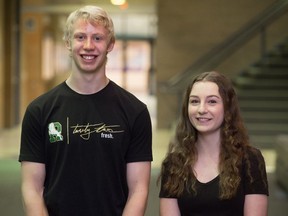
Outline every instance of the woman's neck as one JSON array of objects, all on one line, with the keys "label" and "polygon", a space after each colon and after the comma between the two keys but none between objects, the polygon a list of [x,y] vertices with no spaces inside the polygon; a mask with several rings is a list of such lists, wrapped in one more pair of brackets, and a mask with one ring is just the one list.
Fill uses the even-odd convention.
[{"label": "woman's neck", "polygon": [[196,142],[198,153],[198,154],[201,153],[215,154],[219,155],[221,142],[220,134],[216,134],[204,135],[198,134],[197,142]]}]

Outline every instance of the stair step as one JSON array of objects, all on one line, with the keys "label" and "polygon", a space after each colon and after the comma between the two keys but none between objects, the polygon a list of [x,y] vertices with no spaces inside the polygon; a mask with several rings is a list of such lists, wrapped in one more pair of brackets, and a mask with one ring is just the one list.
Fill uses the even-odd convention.
[{"label": "stair step", "polygon": [[278,66],[276,65],[281,66],[288,66],[287,55],[283,53],[284,54],[280,53],[282,54],[274,55],[269,55],[265,56],[263,60],[259,61],[259,64],[265,65],[270,66],[268,65]]},{"label": "stair step", "polygon": [[240,81],[236,84],[237,89],[238,88],[253,89],[270,90],[276,89],[279,90],[288,90],[288,81],[283,81],[283,80],[278,82],[271,80],[270,84],[269,81],[265,82],[255,82],[255,83],[244,81],[246,80],[241,80],[241,84]]},{"label": "stair step", "polygon": [[241,85],[248,85],[263,86],[267,86],[271,87],[275,86],[276,87],[281,86],[288,87],[288,76],[284,78],[278,78],[278,77],[266,79],[262,78],[261,79],[249,77],[244,77],[242,76],[237,78],[237,82],[238,86]]},{"label": "stair step", "polygon": [[269,91],[273,89],[278,90],[288,90],[288,66],[287,68],[287,72],[283,73],[284,72],[280,72],[281,74],[264,73],[264,72],[260,74],[260,72],[254,73],[249,73],[252,71],[244,73],[243,73],[233,80],[233,83],[236,89],[240,91],[243,89],[245,90],[250,89],[258,89],[265,90],[265,89],[269,90]]},{"label": "stair step", "polygon": [[278,55],[276,54],[281,55],[288,55],[288,43],[286,42],[282,44],[276,46],[274,50],[271,51],[271,54]]},{"label": "stair step", "polygon": [[267,112],[265,111],[270,112],[268,111],[277,112],[287,112],[287,107],[274,107],[273,109],[270,107],[255,107],[257,106],[251,107],[241,107],[240,105],[240,108],[241,112],[252,112],[250,111],[257,112],[264,112],[262,111]]},{"label": "stair step", "polygon": [[250,144],[253,146],[264,148],[274,148],[274,145],[276,141],[276,137],[278,136],[272,135],[265,135],[267,134],[261,135],[251,134],[250,136],[249,134]]},{"label": "stair step", "polygon": [[272,111],[275,110],[283,110],[288,112],[288,101],[274,101],[270,103],[268,102],[270,101],[265,100],[261,101],[263,100],[252,101],[248,100],[241,100],[239,103],[241,109],[248,109],[250,108],[257,109],[261,110],[263,107],[263,111],[267,111],[267,109]]},{"label": "stair step", "polygon": [[260,100],[273,101],[278,100],[282,101],[284,100],[288,101],[288,89],[275,90],[273,89],[268,90],[264,89],[259,90],[257,89],[240,89],[236,88],[236,93],[237,91],[238,98],[240,101],[245,100],[255,100],[253,101]]},{"label": "stair step", "polygon": [[267,135],[274,135],[287,134],[288,132],[288,124],[274,123],[247,123],[246,121],[246,126],[249,133],[249,134],[258,135],[262,134],[262,135],[266,134]]},{"label": "stair step", "polygon": [[264,58],[273,58],[277,57],[284,58],[288,58],[288,47],[284,47],[285,46],[281,47],[278,47],[278,49],[272,51],[267,54]]},{"label": "stair step", "polygon": [[242,117],[245,122],[266,123],[284,123],[288,124],[288,112],[253,112],[249,111],[251,112],[242,112]]},{"label": "stair step", "polygon": [[[288,76],[288,66],[260,66],[254,65],[243,71],[240,75],[241,76],[245,76],[245,77],[249,76],[252,77],[256,77],[259,79],[275,77],[276,78],[287,78]],[[288,61],[287,59],[286,61]]]},{"label": "stair step", "polygon": [[243,119],[246,124],[254,123],[265,124],[288,124],[288,120],[287,118],[285,119],[269,118],[271,119],[267,118],[268,119],[260,118],[248,118],[244,116]]}]

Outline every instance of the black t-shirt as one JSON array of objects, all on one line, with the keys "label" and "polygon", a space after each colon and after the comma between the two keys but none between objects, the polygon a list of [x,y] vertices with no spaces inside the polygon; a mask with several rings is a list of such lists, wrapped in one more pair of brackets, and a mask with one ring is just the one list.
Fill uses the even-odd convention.
[{"label": "black t-shirt", "polygon": [[126,163],[152,160],[152,143],[151,122],[147,107],[133,95],[118,86],[111,80],[106,87],[97,93],[89,95],[81,95],[71,90],[65,82],[33,101],[28,107],[23,120],[19,161],[27,161],[44,163],[46,167],[46,173],[44,195],[45,202],[49,212],[49,216],[67,215],[72,216],[86,216],[121,215],[127,200],[128,192],[126,177]]},{"label": "black t-shirt", "polygon": [[[176,197],[170,196],[161,186],[160,197],[163,198],[177,198],[178,205],[182,216],[243,216],[244,204],[245,195],[250,194],[263,194],[268,195],[268,184],[266,172],[265,170],[262,170],[264,177],[261,173],[261,169],[265,169],[265,166],[261,167],[259,164],[265,164],[264,159],[260,151],[256,149],[248,152],[249,157],[248,157],[251,162],[251,174],[254,180],[251,183],[247,174],[247,168],[244,162],[243,163],[241,177],[241,182],[237,192],[236,196],[230,199],[226,200],[219,200],[219,176],[206,183],[202,183],[196,180],[196,186],[197,194],[195,195],[192,194],[186,189],[180,197]],[[257,158],[261,159],[260,163]]]}]

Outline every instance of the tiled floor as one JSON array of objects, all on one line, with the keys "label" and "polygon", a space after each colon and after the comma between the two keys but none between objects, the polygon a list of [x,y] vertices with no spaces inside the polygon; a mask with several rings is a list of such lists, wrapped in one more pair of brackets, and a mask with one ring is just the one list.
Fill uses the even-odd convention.
[{"label": "tiled floor", "polygon": [[15,158],[18,154],[19,150],[20,136],[20,126],[15,126],[15,127],[8,129],[7,129],[0,131],[0,159]]}]

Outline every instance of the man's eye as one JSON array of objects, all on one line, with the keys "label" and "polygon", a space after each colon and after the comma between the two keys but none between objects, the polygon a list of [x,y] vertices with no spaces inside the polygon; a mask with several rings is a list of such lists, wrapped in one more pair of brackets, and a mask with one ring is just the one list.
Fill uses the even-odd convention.
[{"label": "man's eye", "polygon": [[103,38],[99,36],[95,36],[94,39],[96,41],[98,41],[102,39]]},{"label": "man's eye", "polygon": [[76,39],[81,41],[85,39],[86,38],[82,35],[76,35],[75,38]]}]

